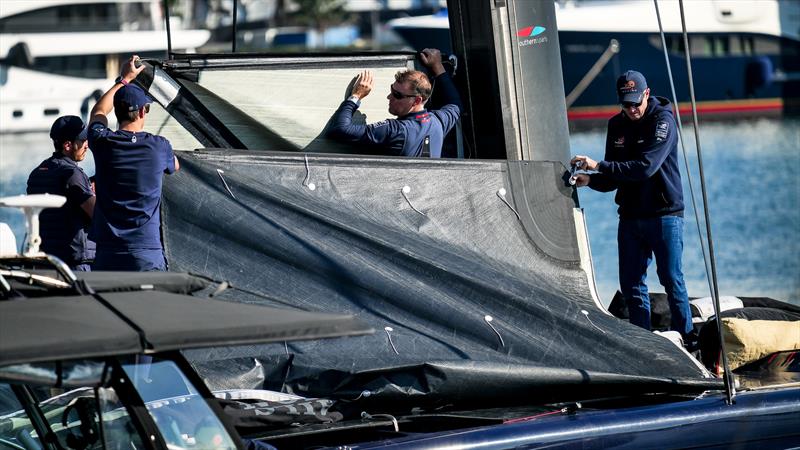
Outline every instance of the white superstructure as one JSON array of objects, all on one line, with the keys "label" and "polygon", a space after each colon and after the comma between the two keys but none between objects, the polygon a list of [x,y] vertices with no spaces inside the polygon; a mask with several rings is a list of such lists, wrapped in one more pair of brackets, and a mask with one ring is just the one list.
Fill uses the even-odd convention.
[{"label": "white superstructure", "polygon": [[[119,72],[119,64],[134,53],[144,57],[165,58],[167,48],[167,33],[160,0],[3,0],[0,4],[0,133],[48,130],[56,117],[67,114],[85,116]],[[209,41],[210,32],[206,30],[186,30],[181,28],[179,21],[171,20],[172,51],[192,51]]]}]

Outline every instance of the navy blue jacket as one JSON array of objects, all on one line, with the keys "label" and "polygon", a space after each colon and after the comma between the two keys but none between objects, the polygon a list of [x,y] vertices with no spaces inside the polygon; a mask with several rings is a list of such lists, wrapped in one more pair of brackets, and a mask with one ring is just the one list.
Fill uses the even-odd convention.
[{"label": "navy blue jacket", "polygon": [[338,140],[359,144],[375,149],[376,153],[406,156],[422,156],[425,137],[430,137],[429,146],[431,158],[440,158],[444,137],[455,125],[460,115],[461,105],[458,93],[449,75],[445,72],[435,78],[435,88],[441,90],[442,98],[445,104],[441,109],[430,111],[424,109],[419,112],[411,113],[396,119],[389,119],[367,125],[352,124],[352,117],[360,104],[346,99],[333,115],[328,135]]},{"label": "navy blue jacket", "polygon": [[42,239],[41,250],[58,257],[71,267],[91,262],[95,256],[95,243],[88,239],[87,235],[92,220],[80,206],[93,195],[88,177],[75,161],[58,152],[54,152],[52,156],[41,162],[39,166],[30,173],[27,183],[27,194],[52,194],[65,196],[67,200],[61,208],[44,209],[40,215],[40,235]]},{"label": "navy blue jacket", "polygon": [[609,119],[604,160],[599,162],[597,169],[599,173],[591,175],[589,187],[598,191],[606,192],[616,189],[615,201],[619,205],[618,212],[621,218],[649,218],[670,215],[683,215],[684,208],[681,179],[679,171],[677,145],[678,140],[676,124],[669,100],[662,97],[651,97],[644,115],[639,121],[632,121],[622,112]]}]

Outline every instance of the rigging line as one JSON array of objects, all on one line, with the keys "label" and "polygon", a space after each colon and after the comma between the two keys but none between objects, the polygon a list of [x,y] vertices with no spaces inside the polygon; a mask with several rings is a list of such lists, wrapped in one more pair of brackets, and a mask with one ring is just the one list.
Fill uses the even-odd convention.
[{"label": "rigging line", "polygon": [[237,53],[237,26],[238,6],[239,0],[233,0],[233,7],[232,30],[232,35],[233,33],[232,42],[232,53]]},{"label": "rigging line", "polygon": [[719,290],[717,277],[709,209],[703,168],[701,146],[699,136],[699,129],[693,80],[689,50],[688,34],[686,28],[683,0],[679,0],[684,48],[684,54],[686,61],[692,111],[692,115],[696,145],[700,178],[700,183],[703,201],[707,238],[708,236],[709,256],[713,288],[712,295],[716,318],[717,331],[719,336],[720,348],[723,365],[723,375],[728,405],[733,404],[735,394],[735,390],[729,365],[723,336],[720,313]]},{"label": "rigging line", "polygon": [[706,253],[706,246],[701,229],[699,214],[696,202],[696,198],[686,149],[683,134],[682,124],[672,71],[667,48],[658,4],[658,0],[653,0],[660,32],[661,41],[665,59],[674,107],[678,130],[678,136],[680,141],[687,177],[691,198],[692,205],[695,217],[697,230],[709,289],[709,295],[713,292],[708,257]]},{"label": "rigging line", "polygon": [[171,59],[172,52],[171,37],[170,15],[169,12],[169,0],[164,0],[163,3],[165,14],[165,22],[167,37],[167,60]]}]

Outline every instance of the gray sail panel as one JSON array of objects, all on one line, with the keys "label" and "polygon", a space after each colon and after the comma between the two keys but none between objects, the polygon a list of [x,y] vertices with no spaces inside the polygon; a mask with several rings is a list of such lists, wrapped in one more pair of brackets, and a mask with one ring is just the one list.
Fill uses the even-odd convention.
[{"label": "gray sail panel", "polygon": [[[196,362],[252,356],[276,369],[265,375],[264,387],[320,396],[361,379],[380,384],[381,376],[391,372],[404,396],[432,375],[425,364],[450,362],[455,375],[475,361],[495,368],[486,372],[499,374],[509,364],[675,380],[702,377],[702,371],[684,354],[665,339],[601,312],[589,296],[588,275],[572,259],[568,234],[552,235],[534,206],[530,219],[552,243],[563,242],[567,249],[558,259],[539,248],[515,213],[496,194],[503,187],[512,206],[526,198],[509,174],[509,161],[457,161],[324,155],[310,155],[307,171],[303,155],[206,150],[183,155],[181,172],[166,179],[164,197],[165,244],[171,268],[225,281],[253,295],[247,300],[269,305],[353,315],[380,332],[373,335],[326,342],[307,341],[288,345],[271,345],[221,352],[192,353]],[[542,185],[553,185],[554,163],[528,162],[515,168],[526,181],[550,173]],[[551,216],[569,217],[562,227],[575,227],[570,216],[573,206],[560,192],[547,195],[561,200],[553,203]],[[473,389],[503,389],[502,378],[476,377]],[[206,375],[220,380],[233,375],[216,372]],[[216,169],[223,170],[226,189]]]}]

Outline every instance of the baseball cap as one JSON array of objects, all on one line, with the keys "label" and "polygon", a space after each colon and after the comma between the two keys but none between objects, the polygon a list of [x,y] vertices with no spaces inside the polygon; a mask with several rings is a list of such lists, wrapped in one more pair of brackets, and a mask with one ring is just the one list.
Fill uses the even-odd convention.
[{"label": "baseball cap", "polygon": [[152,103],[152,101],[147,95],[138,85],[129,84],[120,88],[114,95],[114,108],[129,111],[137,111],[146,105]]},{"label": "baseball cap", "polygon": [[639,72],[631,70],[628,70],[617,79],[617,91],[620,103],[628,102],[635,103],[641,103],[646,89],[647,89],[647,83],[645,77]]},{"label": "baseball cap", "polygon": [[60,142],[82,140],[87,140],[87,131],[81,118],[71,115],[66,115],[56,119],[51,127],[50,134],[50,138],[56,142]]}]

